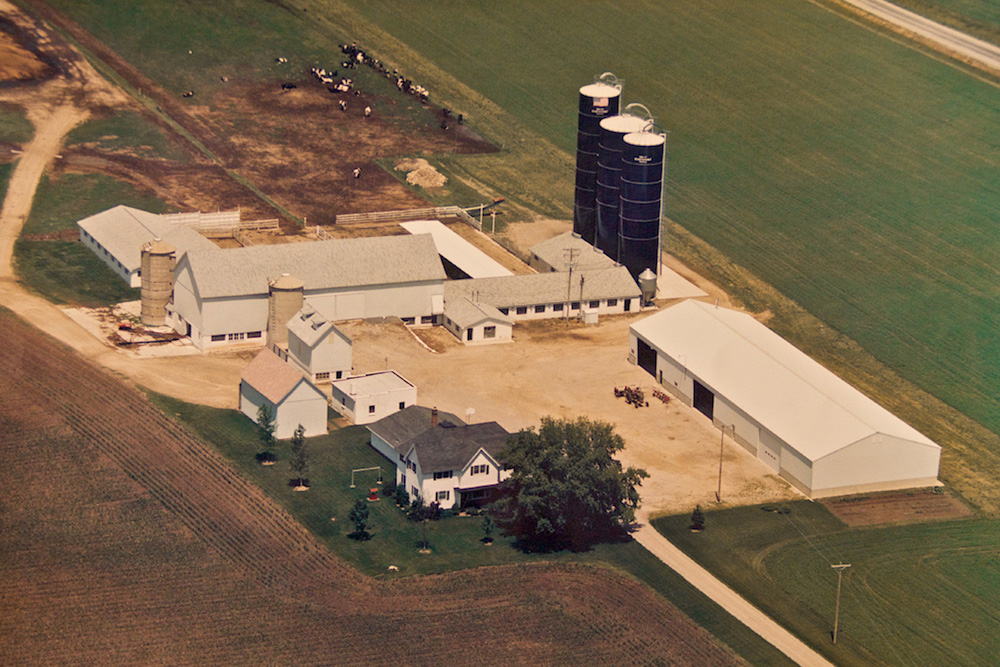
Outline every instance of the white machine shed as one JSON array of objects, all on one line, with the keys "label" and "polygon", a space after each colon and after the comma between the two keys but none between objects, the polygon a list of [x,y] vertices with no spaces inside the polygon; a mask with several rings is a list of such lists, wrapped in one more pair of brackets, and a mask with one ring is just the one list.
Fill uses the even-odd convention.
[{"label": "white machine shed", "polygon": [[899,419],[750,316],[690,299],[633,324],[630,330],[630,351],[635,361],[684,402],[697,408],[790,482],[812,498],[937,484],[941,447]]}]

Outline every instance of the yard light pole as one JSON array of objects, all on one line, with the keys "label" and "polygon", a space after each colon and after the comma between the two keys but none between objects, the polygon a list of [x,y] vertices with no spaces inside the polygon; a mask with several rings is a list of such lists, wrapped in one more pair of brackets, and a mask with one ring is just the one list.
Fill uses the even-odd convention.
[{"label": "yard light pole", "polygon": [[833,633],[833,644],[835,645],[837,641],[839,620],[839,609],[840,601],[841,583],[843,571],[852,566],[849,564],[839,564],[830,566],[837,571],[838,577],[837,592],[835,610],[835,619]]}]

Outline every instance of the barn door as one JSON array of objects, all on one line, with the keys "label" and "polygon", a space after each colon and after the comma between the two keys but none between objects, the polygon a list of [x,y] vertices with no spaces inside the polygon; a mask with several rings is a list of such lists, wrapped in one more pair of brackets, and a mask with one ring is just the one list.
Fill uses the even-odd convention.
[{"label": "barn door", "polygon": [[640,367],[655,377],[656,375],[656,367],[657,355],[654,349],[642,339],[637,339],[637,362]]},{"label": "barn door", "polygon": [[701,412],[711,420],[714,420],[714,393],[696,380],[694,380],[694,389],[693,404],[696,409]]}]

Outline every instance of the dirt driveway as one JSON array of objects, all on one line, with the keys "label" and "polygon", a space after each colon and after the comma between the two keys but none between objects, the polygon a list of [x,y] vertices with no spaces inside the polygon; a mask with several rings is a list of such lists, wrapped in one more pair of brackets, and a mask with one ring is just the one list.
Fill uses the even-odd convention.
[{"label": "dirt driveway", "polygon": [[[719,468],[720,432],[704,416],[676,400],[667,405],[651,397],[654,378],[627,361],[629,324],[646,315],[606,317],[596,327],[558,321],[517,325],[514,343],[466,347],[441,327],[420,331],[431,351],[401,324],[345,323],[342,327],[353,340],[355,371],[367,372],[392,368],[418,386],[418,402],[465,416],[469,407],[475,410],[471,421],[496,421],[510,431],[538,425],[542,416],[568,417],[586,416],[614,423],[627,444],[622,463],[645,468],[652,476],[642,484],[645,509],[653,514],[691,511],[696,503],[714,507]],[[729,437],[724,444],[722,499],[727,506],[802,497]],[[650,407],[637,409],[612,395],[614,387],[642,385],[650,399]]]}]

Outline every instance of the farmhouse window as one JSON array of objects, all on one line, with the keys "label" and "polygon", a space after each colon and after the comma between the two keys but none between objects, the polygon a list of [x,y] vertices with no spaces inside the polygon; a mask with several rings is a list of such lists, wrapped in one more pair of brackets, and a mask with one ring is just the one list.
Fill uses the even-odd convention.
[{"label": "farmhouse window", "polygon": [[473,465],[470,471],[472,475],[483,474],[489,474],[489,466],[484,464],[482,465]]},{"label": "farmhouse window", "polygon": [[433,479],[435,480],[452,478],[454,472],[450,471],[445,471],[441,472],[437,472],[433,473]]},{"label": "farmhouse window", "polygon": [[435,499],[439,502],[445,500],[450,500],[450,491],[437,491]]}]

